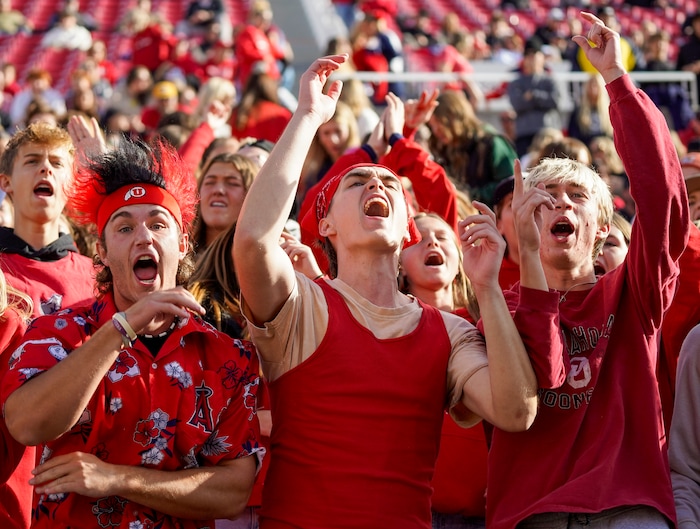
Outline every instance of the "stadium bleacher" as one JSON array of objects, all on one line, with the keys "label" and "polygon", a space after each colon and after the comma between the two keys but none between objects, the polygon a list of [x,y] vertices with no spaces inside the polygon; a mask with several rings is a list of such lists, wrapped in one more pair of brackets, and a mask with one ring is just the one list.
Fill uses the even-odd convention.
[{"label": "stadium bleacher", "polygon": [[[21,83],[31,67],[44,67],[52,74],[55,88],[64,91],[68,86],[70,74],[80,60],[80,52],[51,51],[40,48],[42,33],[38,32],[32,35],[0,36],[0,60],[14,64]],[[135,6],[137,0],[80,0],[80,10],[91,14],[99,26],[93,37],[103,40],[107,44],[108,57],[117,67],[121,75],[129,68],[130,38],[116,30],[118,22],[126,12]],[[639,27],[643,20],[650,20],[672,35],[672,60],[682,40],[681,27],[687,14],[698,10],[697,0],[677,0],[667,7],[652,9],[625,5],[619,0],[608,2],[594,0],[589,8],[593,11],[597,5],[611,5],[615,7],[624,35]],[[437,32],[446,12],[456,12],[466,29],[486,28],[493,11],[500,8],[501,0],[396,0],[398,11],[403,16],[413,16],[420,10],[426,10],[432,18],[432,28]],[[506,9],[506,13],[518,22],[514,29],[524,38],[531,36],[537,26],[543,23],[550,9],[562,5],[558,0],[529,0],[529,10]],[[38,30],[45,29],[60,4],[55,0],[14,0],[13,7],[22,11]],[[159,12],[174,25],[183,18],[190,0],[152,0],[153,12]],[[224,0],[234,26],[245,20],[250,0]],[[579,9],[571,7],[566,9],[566,16],[575,16]]]}]

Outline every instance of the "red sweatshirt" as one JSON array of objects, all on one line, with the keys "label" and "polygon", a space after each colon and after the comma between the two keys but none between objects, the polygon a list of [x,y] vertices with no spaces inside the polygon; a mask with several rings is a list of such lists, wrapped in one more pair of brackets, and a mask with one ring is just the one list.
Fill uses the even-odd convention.
[{"label": "red sweatshirt", "polygon": [[506,294],[519,329],[530,354],[540,385],[540,411],[532,427],[527,432],[509,433],[495,429],[489,459],[489,477],[487,501],[487,525],[493,529],[511,529],[531,514],[549,512],[595,512],[626,505],[648,505],[675,521],[675,513],[655,371],[658,353],[658,334],[664,314],[675,292],[679,259],[687,243],[689,224],[687,202],[680,165],[663,116],[643,92],[635,88],[628,75],[607,85],[611,100],[610,112],[615,131],[616,146],[626,168],[638,211],[625,263],[602,277],[591,290],[567,292],[563,301],[561,293],[536,291],[524,288]]}]

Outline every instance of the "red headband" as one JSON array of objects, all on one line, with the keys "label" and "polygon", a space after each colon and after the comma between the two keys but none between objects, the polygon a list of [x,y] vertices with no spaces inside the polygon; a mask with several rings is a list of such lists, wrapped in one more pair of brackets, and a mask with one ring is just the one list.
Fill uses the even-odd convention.
[{"label": "red headband", "polygon": [[[302,227],[311,234],[318,240],[324,240],[320,234],[318,228],[319,221],[327,216],[332,200],[343,178],[356,168],[363,167],[372,167],[384,169],[392,174],[400,181],[400,179],[390,168],[377,164],[372,164],[360,163],[349,167],[339,174],[334,176],[325,183],[317,195],[314,208],[309,209],[301,222]],[[409,238],[404,242],[403,249],[415,244],[422,239],[413,219],[414,212],[406,195],[406,191],[402,188],[407,205]]]},{"label": "red headband", "polygon": [[118,189],[106,197],[100,206],[97,215],[97,223],[98,235],[101,237],[105,227],[114,212],[125,206],[140,204],[151,204],[161,206],[170,212],[178,224],[181,230],[183,226],[181,209],[175,198],[166,190],[156,185],[150,184],[133,183],[122,187]]}]

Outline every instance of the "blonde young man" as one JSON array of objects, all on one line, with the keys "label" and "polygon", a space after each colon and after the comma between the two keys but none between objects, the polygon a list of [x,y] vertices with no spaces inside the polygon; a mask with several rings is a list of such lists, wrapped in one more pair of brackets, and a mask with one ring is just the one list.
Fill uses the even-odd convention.
[{"label": "blonde young man", "polygon": [[540,388],[540,409],[531,430],[516,434],[496,429],[490,453],[486,524],[493,529],[564,528],[573,527],[666,529],[676,520],[656,376],[659,328],[675,291],[679,258],[686,247],[689,225],[688,210],[680,165],[664,118],[648,97],[634,86],[621,63],[620,36],[591,14],[583,13],[583,19],[591,24],[587,35],[573,38],[604,78],[611,101],[611,118],[615,131],[616,146],[626,168],[637,210],[627,257],[619,267],[596,279],[592,257],[608,235],[613,209],[610,191],[590,168],[571,160],[548,160],[529,171],[524,190],[522,179],[516,175],[513,205],[520,242],[521,286],[510,301],[517,325],[535,367]]}]

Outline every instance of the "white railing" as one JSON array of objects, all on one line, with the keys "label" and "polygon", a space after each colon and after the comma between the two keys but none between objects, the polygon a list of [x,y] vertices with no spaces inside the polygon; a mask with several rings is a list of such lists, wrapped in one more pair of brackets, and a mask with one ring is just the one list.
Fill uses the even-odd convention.
[{"label": "white railing", "polygon": [[[517,72],[509,71],[488,72],[480,71],[476,65],[475,72],[470,74],[463,74],[439,72],[405,72],[401,73],[355,72],[341,72],[334,74],[333,79],[343,79],[355,78],[365,82],[378,82],[382,81],[401,82],[405,84],[407,97],[415,97],[425,88],[430,88],[444,83],[468,79],[475,82],[486,92],[517,77]],[[663,72],[633,72],[629,73],[636,83],[642,82],[675,83],[681,84],[688,94],[691,105],[695,111],[699,110],[697,77],[694,73],[681,71]],[[561,71],[555,71],[551,73],[560,84],[562,98],[560,108],[564,112],[570,112],[573,107],[573,102],[580,99],[583,84],[591,77],[587,72]],[[497,111],[502,107],[508,107],[507,96],[504,101],[492,100],[482,103],[486,108],[477,110]]]}]

